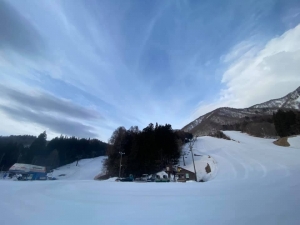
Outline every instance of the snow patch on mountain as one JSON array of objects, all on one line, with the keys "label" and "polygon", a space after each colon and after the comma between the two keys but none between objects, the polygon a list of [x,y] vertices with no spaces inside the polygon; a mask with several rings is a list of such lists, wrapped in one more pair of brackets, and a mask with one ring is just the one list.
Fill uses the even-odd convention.
[{"label": "snow patch on mountain", "polygon": [[296,109],[300,109],[300,103],[298,99],[299,99],[300,95],[300,88],[299,86],[296,90],[281,98],[272,100],[250,107],[251,108],[279,108]]}]

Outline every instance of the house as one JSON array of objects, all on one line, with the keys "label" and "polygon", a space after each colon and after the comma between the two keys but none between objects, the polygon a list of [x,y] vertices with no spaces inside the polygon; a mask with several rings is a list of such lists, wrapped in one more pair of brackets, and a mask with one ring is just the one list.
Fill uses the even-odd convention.
[{"label": "house", "polygon": [[195,173],[191,171],[186,169],[179,166],[177,168],[177,178],[178,176],[177,181],[180,182],[185,182],[189,180],[191,180],[195,181]]},{"label": "house", "polygon": [[47,178],[46,168],[41,166],[34,165],[28,164],[24,164],[16,163],[9,169],[8,173],[13,176],[14,175],[16,175],[21,178],[19,179],[26,180],[46,180]]}]

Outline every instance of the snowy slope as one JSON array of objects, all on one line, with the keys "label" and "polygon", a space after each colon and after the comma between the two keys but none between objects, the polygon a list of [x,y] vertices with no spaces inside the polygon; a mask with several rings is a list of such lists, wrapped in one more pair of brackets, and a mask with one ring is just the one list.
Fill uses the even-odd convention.
[{"label": "snowy slope", "polygon": [[[199,138],[198,138],[195,143],[193,147],[194,158],[196,171],[197,175],[197,179],[198,181],[202,180],[204,181],[208,181],[214,178],[217,172],[217,163],[212,156],[202,152],[200,146],[201,139]],[[185,144],[184,148],[183,146],[184,160],[181,156],[179,164],[180,166],[181,167],[190,171],[194,172],[194,168],[192,158],[192,153],[190,152],[189,145]],[[212,172],[208,173],[207,173],[205,169],[208,164]]]},{"label": "snowy slope", "polygon": [[[37,225],[70,224],[74,225],[89,224],[164,224],[169,225],[192,224],[229,224],[271,224],[299,224],[300,218],[300,197],[299,193],[300,181],[300,150],[293,147],[282,147],[274,145],[271,139],[256,138],[238,132],[226,131],[224,133],[237,141],[231,141],[209,137],[202,137],[197,140],[195,151],[213,157],[217,164],[217,173],[214,179],[203,183],[132,183],[77,180],[69,180],[25,182],[0,181],[0,224],[19,225]],[[296,143],[300,139],[295,139]]]},{"label": "snowy slope", "polygon": [[289,137],[288,140],[289,145],[290,143],[290,147],[296,148],[300,149],[300,135],[293,137]]},{"label": "snowy slope", "polygon": [[54,177],[60,180],[93,180],[95,176],[96,176],[102,172],[103,164],[104,160],[108,157],[104,156],[99,157],[87,159],[83,159],[79,161],[77,166],[76,167],[76,162],[60,167],[54,170],[53,173],[47,174]]},{"label": "snowy slope", "polygon": [[[292,157],[300,155],[300,151],[296,151],[292,148],[286,148],[277,146],[272,143],[275,139],[256,138],[236,131],[223,131],[224,133],[235,141],[230,141],[206,136],[198,138],[198,139],[194,147],[194,154],[210,155],[216,164],[216,168],[218,172],[216,176],[212,181],[217,180],[244,180],[251,181],[263,178],[277,176],[281,174],[284,176],[289,173],[289,167],[300,163],[300,159]],[[291,147],[300,146],[300,138],[296,137],[293,140]],[[188,158],[190,167],[192,167],[191,157]],[[197,156],[195,156],[196,168],[197,166]]]}]

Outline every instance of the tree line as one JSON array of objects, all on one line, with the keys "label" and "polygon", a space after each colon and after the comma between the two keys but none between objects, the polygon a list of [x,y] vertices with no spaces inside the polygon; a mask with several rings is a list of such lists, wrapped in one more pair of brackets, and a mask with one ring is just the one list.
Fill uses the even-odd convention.
[{"label": "tree line", "polygon": [[0,136],[0,144],[14,143],[22,144],[22,145],[26,146],[30,146],[32,143],[37,137],[32,135],[11,135],[9,136]]},{"label": "tree line", "polygon": [[[24,137],[20,136],[11,136],[14,138],[2,137],[0,139],[0,170],[7,170],[15,163],[22,163],[38,165],[47,167],[47,169],[52,169],[75,161],[81,159],[102,156],[106,154],[108,144],[98,140],[99,139],[89,139],[63,136],[57,137],[48,142],[46,132],[42,132],[37,138],[32,136],[25,135]],[[26,142],[22,144],[22,140],[28,141],[29,137],[32,140],[30,145]]]},{"label": "tree line", "polygon": [[255,136],[265,137],[268,136],[273,138],[277,136],[284,137],[300,134],[300,111],[296,110],[280,109],[272,115],[267,115],[248,117],[244,117],[242,121],[232,124],[222,125],[221,130],[236,130],[248,133]]},{"label": "tree line", "polygon": [[160,171],[167,165],[173,164],[177,164],[181,153],[181,146],[185,141],[187,139],[191,139],[192,135],[181,130],[173,131],[171,124],[161,125],[154,125],[151,123],[141,131],[140,131],[138,127],[134,126],[127,130],[123,127],[120,127],[115,130],[109,140],[109,144],[107,152],[108,158],[105,164],[107,171],[107,175],[112,176],[118,176],[120,167],[120,158],[122,152],[122,159],[121,176],[127,176],[130,174],[137,176],[144,174],[148,174]]},{"label": "tree line", "polygon": [[282,110],[278,110],[277,112],[273,114],[273,119],[277,134],[281,137],[286,137],[288,136],[300,134],[300,113],[299,111],[287,110],[289,111]]}]

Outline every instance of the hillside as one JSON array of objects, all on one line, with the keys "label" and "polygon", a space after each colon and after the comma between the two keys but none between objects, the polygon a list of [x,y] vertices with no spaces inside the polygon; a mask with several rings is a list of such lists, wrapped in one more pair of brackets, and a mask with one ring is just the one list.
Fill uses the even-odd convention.
[{"label": "hillside", "polygon": [[76,167],[77,162],[74,162],[70,164],[66,165],[63,166],[53,170],[53,172],[48,174],[49,176],[54,177],[60,180],[93,180],[98,174],[102,173],[103,166],[104,160],[108,157],[104,156],[99,156],[101,157],[97,157],[88,159],[83,159],[79,161],[77,166]]},{"label": "hillside", "polygon": [[300,87],[294,91],[290,93],[282,98],[272,100],[243,109],[238,109],[225,107],[219,108],[200,117],[183,127],[182,130],[199,136],[207,135],[212,132],[220,130],[230,130],[235,129],[240,130],[236,127],[236,123],[237,124],[245,122],[247,127],[244,128],[247,132],[257,136],[268,136],[275,137],[276,134],[274,126],[271,121],[272,115],[275,112],[279,109],[287,109],[300,110]]}]

